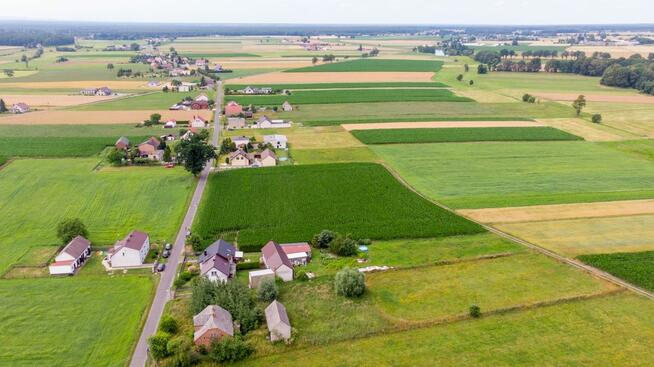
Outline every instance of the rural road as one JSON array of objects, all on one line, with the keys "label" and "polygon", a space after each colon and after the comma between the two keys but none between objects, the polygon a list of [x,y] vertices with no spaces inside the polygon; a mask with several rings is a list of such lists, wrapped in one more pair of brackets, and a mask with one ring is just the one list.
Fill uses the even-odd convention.
[{"label": "rural road", "polygon": [[[148,358],[148,345],[147,341],[148,337],[156,333],[158,325],[163,313],[166,304],[171,298],[171,292],[173,283],[175,279],[177,268],[181,261],[183,255],[187,230],[191,228],[195,216],[206,185],[209,173],[214,161],[210,161],[200,175],[196,188],[185,216],[174,243],[165,271],[161,273],[161,278],[159,283],[143,329],[135,349],[130,363],[130,367],[144,367]],[[212,144],[217,147],[219,138],[220,128],[220,119],[223,102],[223,91],[222,82],[218,81],[217,87],[214,122],[214,133],[212,139]]]}]

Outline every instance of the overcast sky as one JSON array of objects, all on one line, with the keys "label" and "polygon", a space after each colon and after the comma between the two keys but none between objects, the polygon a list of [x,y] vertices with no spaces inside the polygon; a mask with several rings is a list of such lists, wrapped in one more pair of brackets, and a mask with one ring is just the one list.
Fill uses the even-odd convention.
[{"label": "overcast sky", "polygon": [[238,1],[210,0],[162,0],[152,1],[130,0],[21,0],[11,2],[11,6],[3,6],[0,18],[7,19],[71,20],[93,21],[232,23],[311,23],[348,24],[579,24],[616,23],[654,23],[654,0],[433,0],[242,0]]}]

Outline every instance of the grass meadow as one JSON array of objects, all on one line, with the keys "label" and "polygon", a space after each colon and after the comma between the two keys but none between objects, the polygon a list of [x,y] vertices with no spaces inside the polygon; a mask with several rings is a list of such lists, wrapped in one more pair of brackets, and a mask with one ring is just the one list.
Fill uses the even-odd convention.
[{"label": "grass meadow", "polygon": [[443,64],[443,61],[425,60],[397,60],[369,58],[367,59],[360,59],[333,63],[329,63],[313,66],[288,70],[285,72],[436,72],[440,70]]},{"label": "grass meadow", "polygon": [[361,130],[352,131],[353,135],[362,142],[366,144],[392,144],[417,143],[462,142],[499,141],[551,141],[582,140],[581,138],[563,131],[549,127],[498,127],[496,128],[435,128],[395,129]]},{"label": "grass meadow", "polygon": [[[82,138],[64,137],[27,137],[23,138],[15,137],[0,137],[0,155],[19,157],[87,157],[99,153],[108,146],[113,146],[118,137],[86,137]],[[128,136],[131,142],[140,142],[146,140],[149,136]]]},{"label": "grass meadow", "polygon": [[0,231],[0,248],[3,252],[0,262],[0,273],[4,273],[8,267],[31,247],[59,245],[59,241],[56,237],[56,224],[64,218],[79,217],[86,225],[90,234],[90,240],[96,245],[109,245],[135,228],[148,232],[153,240],[173,239],[196,181],[181,169],[166,169],[154,167],[106,168],[94,172],[98,159],[17,159],[0,171],[0,221],[3,225]]},{"label": "grass meadow", "polygon": [[171,92],[167,93],[161,92],[154,92],[141,95],[125,97],[103,102],[83,105],[69,108],[69,110],[80,111],[102,111],[125,110],[166,110],[171,106],[181,101],[186,97],[195,97],[201,94],[206,94],[213,99],[213,92],[206,93],[195,91],[193,92]]},{"label": "grass meadow", "polygon": [[622,253],[602,254],[580,255],[578,259],[594,267],[598,268],[627,281],[633,284],[654,292],[654,269],[652,265],[654,262],[654,251],[646,251],[644,252]]},{"label": "grass meadow", "polygon": [[208,242],[228,232],[238,232],[238,245],[245,251],[256,251],[270,239],[280,242],[308,241],[314,235],[325,228],[345,233],[351,233],[354,237],[379,239],[433,237],[484,232],[481,227],[442,209],[421,198],[403,186],[381,165],[364,163],[292,166],[249,170],[235,170],[212,175],[193,229]]},{"label": "grass meadow", "polygon": [[380,160],[378,156],[371,150],[367,147],[354,147],[327,149],[293,149],[292,153],[292,157],[295,164],[302,165],[338,163],[363,162],[379,162]]},{"label": "grass meadow", "polygon": [[584,142],[526,142],[498,143],[478,143],[386,145],[371,146],[372,150],[385,161],[416,189],[431,198],[455,208],[477,208],[569,203],[651,198],[654,194],[650,184],[654,176],[654,168],[649,161],[628,155],[600,144]]},{"label": "grass meadow", "polygon": [[[387,88],[439,88],[448,87],[446,84],[438,82],[379,82],[377,83],[317,83],[295,84],[265,84],[251,85],[252,87],[267,87],[275,89],[288,90],[293,90],[314,89],[318,90],[333,89],[364,89]],[[242,90],[250,85],[238,84],[228,84],[227,87],[232,90]]]}]

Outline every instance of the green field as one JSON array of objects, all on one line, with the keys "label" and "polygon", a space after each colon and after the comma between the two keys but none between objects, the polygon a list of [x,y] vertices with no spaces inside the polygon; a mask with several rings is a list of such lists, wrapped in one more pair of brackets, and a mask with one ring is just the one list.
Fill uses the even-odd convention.
[{"label": "green field", "polygon": [[[421,198],[401,185],[381,165],[362,163],[297,166],[230,171],[212,175],[194,226],[196,232],[208,242],[226,233],[238,231],[238,245],[245,251],[256,250],[271,239],[281,242],[307,241],[323,229],[330,229],[360,237],[379,239],[431,237],[482,232],[481,227],[442,209]],[[257,208],[254,212],[243,208]]]},{"label": "green field", "polygon": [[56,225],[63,218],[80,217],[90,231],[90,240],[96,245],[108,245],[123,237],[131,230],[138,229],[149,232],[153,241],[172,239],[177,231],[195,183],[194,179],[181,169],[166,169],[159,167],[106,168],[99,171],[93,171],[99,159],[50,159],[28,160],[18,159],[0,171],[0,238],[4,238],[0,244],[3,255],[0,259],[0,273],[4,273],[8,266],[23,255],[30,247],[59,245],[56,235]]},{"label": "green field", "polygon": [[[600,360],[608,366],[649,365],[654,363],[649,345],[654,342],[654,329],[642,326],[654,323],[654,310],[650,300],[633,295],[624,294],[555,305],[547,307],[436,326],[415,329],[404,332],[384,334],[359,340],[349,340],[320,347],[293,350],[260,359],[249,359],[236,365],[254,367],[275,365],[310,366],[349,366],[353,365],[384,366],[391,364],[395,366],[527,366],[541,365],[562,366],[597,365]],[[407,350],[411,352],[410,357],[405,357]]]},{"label": "green field", "polygon": [[258,58],[262,56],[250,53],[225,52],[212,53],[210,52],[194,52],[188,53],[184,52],[183,55],[184,56],[197,59],[198,58],[249,58],[256,57]]},{"label": "green field", "polygon": [[635,285],[654,292],[654,267],[651,265],[654,264],[654,251],[646,251],[644,252],[622,253],[601,254],[593,255],[580,255],[578,259],[592,266],[605,271],[615,276],[623,279]]},{"label": "green field", "polygon": [[[70,110],[79,111],[103,111],[126,110],[166,110],[171,106],[181,101],[188,96],[193,98],[201,94],[206,94],[213,99],[213,92],[206,91],[202,92],[195,91],[193,92],[168,93],[160,92],[156,92],[116,99],[104,102],[88,104],[70,108]],[[150,116],[144,116],[145,119]]]},{"label": "green field", "polygon": [[164,130],[161,126],[155,127],[142,127],[131,124],[120,124],[98,125],[31,125],[27,126],[23,125],[0,125],[0,137],[32,138],[39,137],[61,137],[76,138],[99,137],[110,137],[117,138],[121,136],[156,136],[172,132],[178,132],[174,129],[168,129]]},{"label": "green field", "polygon": [[[99,153],[108,146],[113,146],[116,141],[117,137],[85,137],[81,138],[61,137],[30,137],[26,138],[10,137],[0,137],[0,155],[20,157],[87,157]],[[150,136],[127,136],[133,142],[140,142],[145,140]]]},{"label": "green field", "polygon": [[259,84],[255,85],[233,84],[228,84],[227,87],[232,90],[241,90],[249,86],[262,88],[266,87],[270,88],[284,90],[321,89],[346,89],[391,88],[439,88],[448,87],[446,84],[438,82],[381,82],[377,83],[317,83],[295,84]]},{"label": "green field", "polygon": [[0,366],[102,366],[121,367],[128,364],[132,349],[139,335],[142,317],[150,303],[154,285],[151,278],[138,276],[120,276],[116,277],[98,276],[76,276],[75,278],[12,280],[0,280],[0,296],[2,303],[0,310],[0,319],[4,320],[4,327],[0,337]]},{"label": "green field", "polygon": [[339,163],[362,162],[379,162],[379,157],[367,147],[348,147],[346,148],[322,149],[293,149],[292,154],[293,160],[295,164],[305,165],[318,164]]},{"label": "green field", "polygon": [[287,70],[286,72],[436,72],[440,70],[443,64],[443,61],[423,60],[400,60],[378,59],[361,59],[332,63],[328,63],[320,65]]},{"label": "green field", "polygon": [[477,208],[602,201],[626,199],[653,198],[654,194],[651,183],[654,178],[654,167],[650,161],[630,156],[599,144],[584,142],[516,142],[512,143],[474,143],[387,145],[370,146],[372,150],[392,167],[416,189],[431,198],[456,208]]},{"label": "green field", "polygon": [[551,51],[557,51],[560,53],[565,50],[568,46],[534,46],[526,44],[516,45],[517,46],[509,45],[501,45],[495,46],[491,45],[487,46],[469,46],[475,50],[475,52],[483,50],[495,51],[499,51],[503,49],[516,51],[516,52],[548,50]]},{"label": "green field", "polygon": [[549,127],[498,127],[496,128],[438,128],[394,129],[360,130],[351,131],[353,135],[362,142],[366,144],[387,144],[420,143],[494,141],[551,141],[574,140],[582,140],[581,138],[563,131]]},{"label": "green field", "polygon": [[228,98],[244,105],[280,105],[287,101],[293,104],[333,104],[356,103],[411,101],[450,102],[471,102],[473,99],[457,96],[449,90],[445,89],[366,89],[365,91],[352,89],[347,90],[302,90],[293,92],[291,96],[283,95],[255,96],[233,95]]}]

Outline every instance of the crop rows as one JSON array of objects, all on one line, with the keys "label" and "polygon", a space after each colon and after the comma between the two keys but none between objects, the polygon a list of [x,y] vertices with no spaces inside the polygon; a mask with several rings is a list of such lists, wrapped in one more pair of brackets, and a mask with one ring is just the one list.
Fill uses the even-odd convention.
[{"label": "crop rows", "polygon": [[323,64],[315,66],[299,68],[288,70],[285,72],[436,72],[440,70],[443,64],[443,61],[417,60],[400,60],[378,59],[357,59],[357,60]]},{"label": "crop rows", "polygon": [[490,127],[486,128],[432,128],[396,129],[362,130],[352,131],[353,135],[362,142],[366,144],[387,144],[420,143],[463,142],[488,141],[549,141],[572,140],[582,140],[581,138],[563,131],[549,127]]}]

